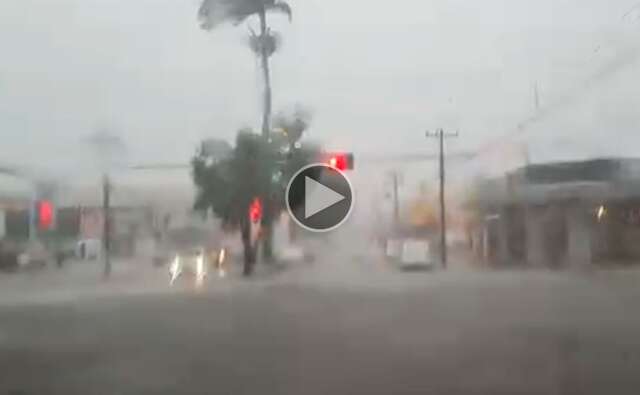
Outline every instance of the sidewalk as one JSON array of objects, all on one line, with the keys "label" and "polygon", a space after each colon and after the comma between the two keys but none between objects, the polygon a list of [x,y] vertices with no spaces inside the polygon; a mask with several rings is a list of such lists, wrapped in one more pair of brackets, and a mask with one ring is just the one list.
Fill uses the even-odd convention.
[{"label": "sidewalk", "polygon": [[75,300],[80,298],[122,293],[163,291],[167,289],[166,274],[162,269],[153,268],[151,264],[144,261],[119,260],[115,259],[112,263],[112,272],[107,280],[104,276],[104,268],[101,261],[67,261],[61,269],[52,264],[45,268],[28,272],[6,273],[0,271],[0,304],[41,303],[51,303]]},{"label": "sidewalk", "polygon": [[39,271],[11,273],[0,272],[0,306],[35,304],[43,305],[123,295],[164,294],[202,292],[229,290],[240,283],[256,283],[248,280],[266,280],[271,279],[290,269],[289,265],[280,263],[268,264],[257,264],[253,275],[248,279],[242,277],[242,265],[236,261],[227,267],[227,275],[221,279],[213,269],[209,269],[209,275],[203,287],[196,289],[191,278],[186,278],[170,287],[167,266],[154,267],[149,259],[139,258],[135,260],[113,259],[111,275],[105,280],[103,263],[99,261],[68,261],[61,269],[51,265]]}]

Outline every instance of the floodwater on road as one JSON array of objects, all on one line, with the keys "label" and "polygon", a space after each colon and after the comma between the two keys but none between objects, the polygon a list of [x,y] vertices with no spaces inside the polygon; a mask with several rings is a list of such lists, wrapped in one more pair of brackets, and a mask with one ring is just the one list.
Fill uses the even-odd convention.
[{"label": "floodwater on road", "polygon": [[199,291],[184,288],[179,292],[113,293],[100,297],[78,298],[52,303],[26,303],[0,306],[0,393],[42,394],[168,394],[179,393],[254,394],[420,394],[431,393],[512,394],[636,394],[640,384],[640,337],[640,319],[636,313],[640,292],[640,274],[632,270],[589,273],[538,271],[443,271],[404,273],[365,259],[336,259],[288,269],[277,275],[247,280],[230,279],[224,287],[212,286]]}]

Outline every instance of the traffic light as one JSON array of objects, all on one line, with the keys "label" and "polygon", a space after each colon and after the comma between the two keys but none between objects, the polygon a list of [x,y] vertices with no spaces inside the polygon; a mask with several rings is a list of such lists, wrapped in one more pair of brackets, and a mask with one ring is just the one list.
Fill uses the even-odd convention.
[{"label": "traffic light", "polygon": [[251,222],[256,223],[260,221],[262,217],[262,203],[260,199],[256,197],[252,202],[249,207],[249,218]]},{"label": "traffic light", "polygon": [[325,153],[325,157],[323,162],[328,164],[328,165],[337,169],[341,171],[350,170],[354,169],[354,160],[353,153],[341,152],[332,152],[330,153]]},{"label": "traffic light", "polygon": [[54,219],[54,207],[51,201],[47,200],[39,200],[36,205],[37,225],[40,230],[48,230],[52,227]]}]

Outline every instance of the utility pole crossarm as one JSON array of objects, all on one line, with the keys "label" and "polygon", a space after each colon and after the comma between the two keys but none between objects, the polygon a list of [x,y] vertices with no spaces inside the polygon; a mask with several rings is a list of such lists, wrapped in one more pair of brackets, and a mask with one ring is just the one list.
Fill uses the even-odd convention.
[{"label": "utility pole crossarm", "polygon": [[[427,131],[425,133],[426,138],[427,137],[433,137],[440,138],[441,133],[442,134],[444,138],[453,137],[458,137],[459,135],[459,131],[453,132],[446,132],[442,129],[439,129],[433,132]],[[467,153],[466,156],[472,156],[475,154],[471,153]]]}]

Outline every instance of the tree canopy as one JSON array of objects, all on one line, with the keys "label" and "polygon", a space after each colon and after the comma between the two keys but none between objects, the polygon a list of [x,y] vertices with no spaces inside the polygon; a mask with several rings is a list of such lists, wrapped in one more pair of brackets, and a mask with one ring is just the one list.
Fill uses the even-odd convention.
[{"label": "tree canopy", "polygon": [[246,216],[248,208],[252,200],[257,197],[274,202],[276,213],[284,208],[284,193],[288,180],[296,171],[317,158],[320,149],[314,145],[303,145],[292,150],[280,140],[274,138],[267,140],[249,130],[241,130],[237,136],[232,155],[221,158],[215,158],[200,148],[192,160],[192,176],[197,189],[197,193],[194,208],[202,212],[211,212],[228,226],[237,227]]},{"label": "tree canopy", "polygon": [[271,191],[271,174],[275,168],[275,153],[271,148],[260,136],[249,131],[245,130],[238,133],[232,156],[219,160],[199,150],[192,160],[192,175],[197,188],[197,194],[194,209],[205,212],[210,210],[227,225],[237,226],[246,214],[246,210],[253,198],[267,196]]},{"label": "tree canopy", "polygon": [[284,13],[290,20],[292,17],[292,10],[288,3],[282,1],[272,0],[203,0],[199,9],[198,16],[201,28],[207,30],[211,30],[226,22],[230,22],[235,25],[240,24],[249,17],[253,15],[259,15],[262,13],[271,12]]},{"label": "tree canopy", "polygon": [[303,134],[308,128],[311,122],[312,116],[311,111],[308,109],[297,105],[292,111],[284,111],[279,113],[274,117],[273,124],[275,128],[281,129],[284,133],[289,143],[292,144],[300,140]]}]

